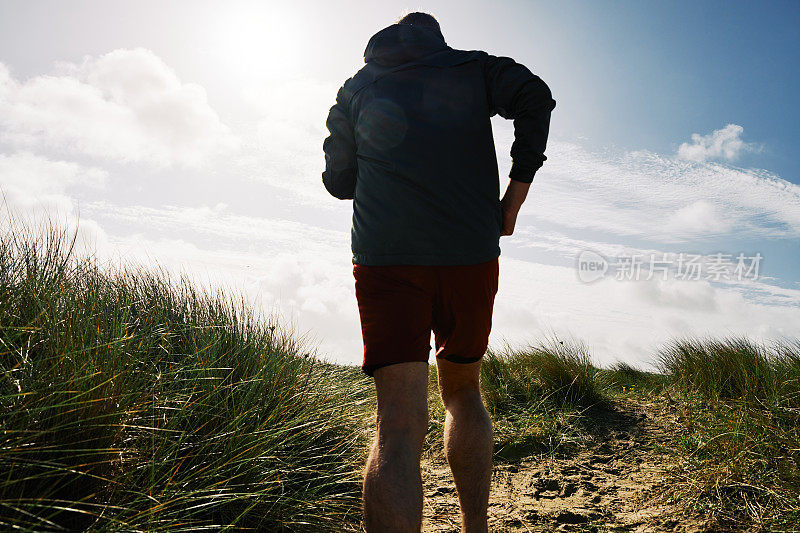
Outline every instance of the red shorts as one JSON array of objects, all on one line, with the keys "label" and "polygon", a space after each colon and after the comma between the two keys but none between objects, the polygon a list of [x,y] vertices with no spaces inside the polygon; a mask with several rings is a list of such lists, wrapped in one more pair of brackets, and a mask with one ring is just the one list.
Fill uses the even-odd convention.
[{"label": "red shorts", "polygon": [[364,349],[363,372],[371,377],[375,369],[395,363],[429,360],[431,330],[435,335],[436,356],[457,363],[470,363],[480,360],[486,351],[490,332],[494,299],[498,288],[499,263],[496,258],[487,262],[474,265],[441,266],[403,265],[376,266],[354,265],[355,290],[360,316]]}]

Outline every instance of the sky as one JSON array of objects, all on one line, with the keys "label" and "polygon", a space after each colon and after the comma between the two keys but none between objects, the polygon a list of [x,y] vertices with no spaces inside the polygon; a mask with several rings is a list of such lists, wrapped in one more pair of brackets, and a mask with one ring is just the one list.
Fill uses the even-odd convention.
[{"label": "sky", "polygon": [[[520,347],[551,338],[582,341],[601,366],[620,361],[653,369],[659,349],[676,337],[744,335],[763,342],[800,337],[800,244],[800,43],[798,2],[636,2],[437,1],[408,4],[393,2],[138,2],[6,0],[0,3],[0,182],[6,210],[36,220],[51,217],[78,231],[81,245],[109,265],[157,265],[176,275],[187,274],[201,287],[223,288],[286,323],[320,358],[359,365],[363,354],[350,251],[351,202],[333,199],[322,186],[324,121],[341,84],[363,66],[363,51],[370,37],[408,11],[428,11],[438,18],[449,46],[513,57],[549,84],[555,100],[545,164],[536,176],[513,235],[501,238],[500,287],[495,301],[491,348]],[[502,188],[507,184],[514,125],[496,116],[493,123]]]}]

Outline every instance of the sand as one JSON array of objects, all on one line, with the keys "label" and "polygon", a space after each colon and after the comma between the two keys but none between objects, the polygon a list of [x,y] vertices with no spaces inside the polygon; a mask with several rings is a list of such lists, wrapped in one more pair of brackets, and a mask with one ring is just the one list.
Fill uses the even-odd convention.
[{"label": "sand", "polygon": [[[513,462],[497,462],[494,469],[489,506],[489,525],[492,532],[598,531],[661,532],[665,531],[684,532],[711,531],[700,513],[686,509],[672,497],[667,474],[676,460],[656,445],[665,443],[681,429],[676,416],[663,405],[633,400],[616,401],[615,410],[602,414],[584,445],[570,453],[523,457]],[[425,501],[423,532],[460,532],[457,495],[448,465],[439,450],[433,450],[424,457],[423,472]]]}]

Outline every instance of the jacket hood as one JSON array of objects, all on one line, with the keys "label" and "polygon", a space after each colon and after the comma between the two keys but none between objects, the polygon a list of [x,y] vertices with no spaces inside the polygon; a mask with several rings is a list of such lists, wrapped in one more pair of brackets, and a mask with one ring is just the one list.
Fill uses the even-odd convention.
[{"label": "jacket hood", "polygon": [[383,66],[394,66],[409,62],[441,50],[449,48],[441,35],[434,30],[409,24],[394,24],[385,28],[372,36],[368,43],[364,53],[365,62],[373,61]]}]

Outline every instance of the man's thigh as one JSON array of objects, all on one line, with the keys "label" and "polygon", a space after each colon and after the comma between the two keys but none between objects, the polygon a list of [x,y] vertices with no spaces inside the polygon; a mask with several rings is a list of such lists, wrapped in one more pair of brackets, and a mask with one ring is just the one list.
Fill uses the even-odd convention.
[{"label": "man's thigh", "polygon": [[407,432],[409,437],[416,432],[416,438],[421,431],[423,436],[427,428],[428,407],[427,402],[428,380],[428,363],[416,361],[389,365],[374,370],[374,379],[376,388],[378,421],[384,428]]}]

